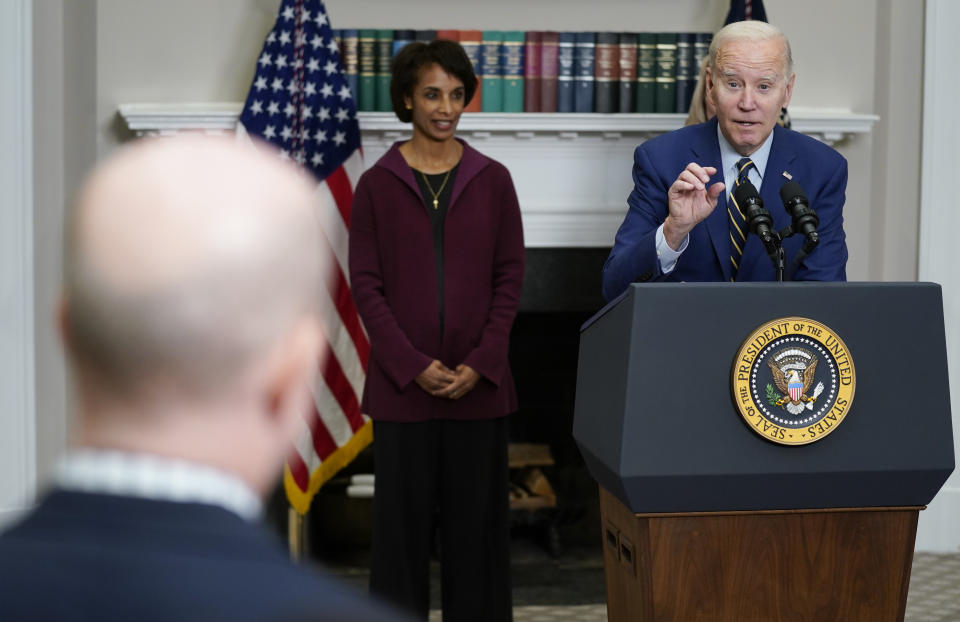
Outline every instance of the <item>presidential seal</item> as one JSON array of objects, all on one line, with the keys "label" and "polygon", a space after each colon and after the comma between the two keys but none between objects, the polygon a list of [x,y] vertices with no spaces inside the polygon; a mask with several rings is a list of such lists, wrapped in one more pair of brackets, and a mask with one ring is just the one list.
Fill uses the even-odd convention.
[{"label": "presidential seal", "polygon": [[737,353],[732,372],[733,398],[738,410],[752,430],[771,441],[788,445],[802,445],[821,440],[841,423],[849,410],[855,391],[855,369],[849,350],[837,334],[824,324],[803,317],[788,317],[771,321],[759,327],[746,339]]}]

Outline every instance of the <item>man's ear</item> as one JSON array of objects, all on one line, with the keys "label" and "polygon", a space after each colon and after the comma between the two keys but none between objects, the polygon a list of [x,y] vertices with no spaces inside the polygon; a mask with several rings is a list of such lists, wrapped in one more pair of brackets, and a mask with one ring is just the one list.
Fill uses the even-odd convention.
[{"label": "man's ear", "polygon": [[266,402],[267,416],[282,427],[292,440],[293,435],[309,406],[316,377],[323,360],[324,351],[322,333],[317,319],[312,316],[299,321],[279,346],[268,374],[266,389]]},{"label": "man's ear", "polygon": [[70,327],[70,308],[69,299],[65,291],[61,296],[56,308],[54,320],[55,329],[65,353],[70,356],[73,350],[73,336]]}]

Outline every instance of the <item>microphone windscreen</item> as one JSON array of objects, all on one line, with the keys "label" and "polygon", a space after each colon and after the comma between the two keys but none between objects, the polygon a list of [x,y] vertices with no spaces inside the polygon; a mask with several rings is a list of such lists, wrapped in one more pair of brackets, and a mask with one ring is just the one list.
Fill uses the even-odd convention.
[{"label": "microphone windscreen", "polygon": [[755,202],[762,203],[762,201],[756,188],[749,180],[746,180],[736,187],[733,194],[736,202],[742,209],[750,199],[755,199]]},{"label": "microphone windscreen", "polygon": [[802,199],[802,203],[808,203],[807,197],[799,184],[795,181],[789,181],[781,187],[779,193],[782,201],[785,203],[793,199],[798,198]]}]

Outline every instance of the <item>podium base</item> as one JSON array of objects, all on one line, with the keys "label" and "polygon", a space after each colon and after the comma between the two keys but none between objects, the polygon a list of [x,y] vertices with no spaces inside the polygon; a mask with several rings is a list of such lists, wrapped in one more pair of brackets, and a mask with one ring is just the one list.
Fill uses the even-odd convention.
[{"label": "podium base", "polygon": [[817,621],[832,620],[880,622],[904,620],[919,508],[914,507],[679,514],[636,514],[601,486],[600,499],[608,611],[610,622],[672,622]]}]

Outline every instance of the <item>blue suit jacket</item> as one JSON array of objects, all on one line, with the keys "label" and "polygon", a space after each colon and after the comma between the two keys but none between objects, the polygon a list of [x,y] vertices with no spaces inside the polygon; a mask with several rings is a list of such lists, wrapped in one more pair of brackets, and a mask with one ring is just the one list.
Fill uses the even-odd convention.
[{"label": "blue suit jacket", "polygon": [[262,529],[221,508],[197,503],[180,503],[107,495],[57,491],[50,495],[18,525],[0,537],[0,620],[139,620],[349,620],[353,622],[400,619],[351,590],[291,562],[279,544]]},{"label": "blue suit jacket", "polygon": [[[645,142],[635,149],[633,173],[635,186],[628,199],[628,211],[603,270],[603,294],[608,301],[623,293],[631,282],[658,281],[729,281],[732,270],[729,254],[729,227],[725,204],[727,191],[720,195],[716,209],[690,232],[689,244],[670,274],[664,275],[660,268],[655,245],[656,231],[668,215],[667,192],[682,170],[691,162],[718,169],[707,186],[724,181],[717,132],[717,122],[716,117],[703,124],[686,127]],[[781,230],[792,222],[779,197],[780,187],[788,181],[785,171],[802,187],[819,218],[820,244],[801,263],[793,276],[795,280],[844,281],[847,256],[842,214],[847,176],[847,161],[833,149],[805,135],[775,125],[772,145],[760,192],[765,207],[773,216],[775,228]],[[776,274],[759,238],[749,234],[737,276],[737,281],[774,281]],[[783,242],[788,269],[802,244],[802,236],[796,235]]]}]

